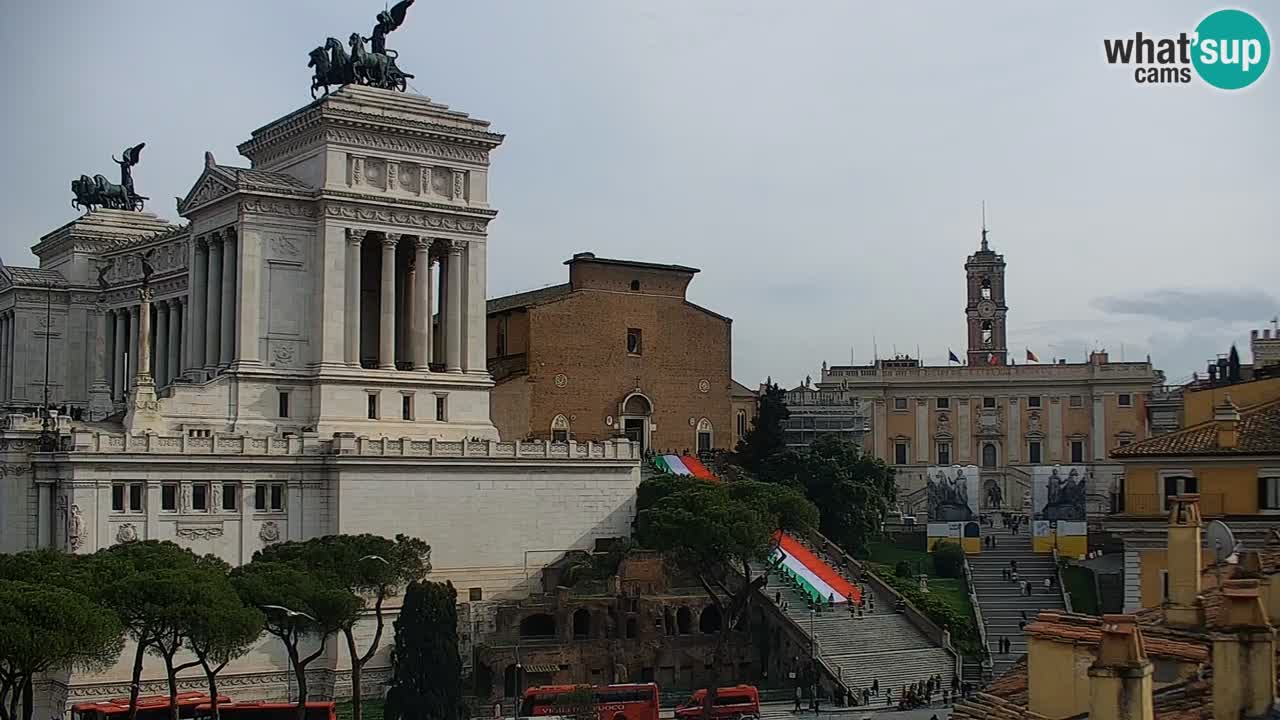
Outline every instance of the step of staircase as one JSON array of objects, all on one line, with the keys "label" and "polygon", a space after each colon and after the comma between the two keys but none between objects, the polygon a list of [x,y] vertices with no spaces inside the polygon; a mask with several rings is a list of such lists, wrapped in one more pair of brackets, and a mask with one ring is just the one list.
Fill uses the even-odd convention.
[{"label": "step of staircase", "polygon": [[[1003,529],[984,528],[983,535],[996,537],[996,548],[984,547],[981,553],[969,558],[970,573],[982,616],[987,640],[992,657],[994,675],[999,676],[1026,653],[1026,642],[1021,623],[1033,621],[1040,611],[1065,609],[1060,588],[1056,584],[1056,569],[1052,555],[1033,553],[1030,536],[1023,534],[1014,535]],[[1011,562],[1016,562],[1018,577],[1031,583],[1032,594],[1028,596],[1023,593],[1020,583],[1004,577],[1004,571],[1011,568]],[[1010,640],[1011,652],[1002,654],[995,651],[1001,638]],[[1053,578],[1055,583],[1048,591],[1043,585],[1045,578]]]}]

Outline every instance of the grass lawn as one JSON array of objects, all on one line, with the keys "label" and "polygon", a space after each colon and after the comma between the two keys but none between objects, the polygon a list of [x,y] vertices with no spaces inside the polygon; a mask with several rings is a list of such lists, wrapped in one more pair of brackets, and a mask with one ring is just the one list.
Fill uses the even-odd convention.
[{"label": "grass lawn", "polygon": [[[362,704],[362,716],[363,720],[383,720],[383,701],[379,699],[365,699]],[[352,703],[348,700],[336,703],[336,713],[338,720],[352,720]]]},{"label": "grass lawn", "polygon": [[1095,615],[1099,615],[1099,605],[1093,571],[1087,568],[1078,566],[1069,566],[1063,570],[1063,580],[1067,591],[1071,594],[1072,608],[1075,612]]},{"label": "grass lawn", "polygon": [[973,611],[964,579],[933,577],[932,563],[927,552],[903,548],[892,544],[872,542],[868,546],[869,557],[868,561],[874,565],[876,573],[886,579],[894,574],[895,565],[901,561],[906,561],[913,569],[922,568],[925,574],[929,576],[928,583],[930,593],[937,596],[958,612],[973,618]]}]

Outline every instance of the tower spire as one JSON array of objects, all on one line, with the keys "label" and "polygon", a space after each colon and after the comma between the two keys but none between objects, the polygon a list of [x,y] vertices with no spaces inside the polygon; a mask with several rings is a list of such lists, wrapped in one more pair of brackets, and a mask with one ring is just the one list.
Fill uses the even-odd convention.
[{"label": "tower spire", "polygon": [[988,233],[985,221],[985,199],[982,203],[982,218],[981,241],[981,251],[988,251],[989,249],[987,237]]}]

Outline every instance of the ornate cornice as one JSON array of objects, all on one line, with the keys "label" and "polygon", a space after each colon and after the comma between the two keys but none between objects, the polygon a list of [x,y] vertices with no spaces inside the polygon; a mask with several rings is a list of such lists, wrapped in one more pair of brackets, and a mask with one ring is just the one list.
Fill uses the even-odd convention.
[{"label": "ornate cornice", "polygon": [[324,205],[324,216],[331,218],[396,226],[402,228],[416,228],[426,230],[438,230],[477,235],[485,235],[488,219],[464,217],[403,209],[384,208],[334,203],[330,202]]},{"label": "ornate cornice", "polygon": [[497,210],[490,208],[479,208],[455,204],[426,201],[397,196],[328,189],[320,196],[322,200],[337,198],[371,202],[387,205],[394,205],[423,210],[439,210],[454,214],[468,216],[479,219],[490,219],[499,214]]},{"label": "ornate cornice", "polygon": [[317,217],[318,213],[314,204],[284,199],[275,199],[263,197],[248,197],[241,200],[239,208],[242,213],[272,215],[311,219]]},{"label": "ornate cornice", "polygon": [[482,130],[465,128],[447,124],[415,120],[400,116],[360,112],[346,109],[333,108],[324,113],[324,118],[334,124],[372,130],[394,127],[398,130],[418,133],[422,135],[492,149],[501,144],[505,138],[503,134]]},{"label": "ornate cornice", "polygon": [[405,137],[386,134],[375,130],[365,130],[354,128],[328,128],[323,135],[326,141],[343,143],[385,151],[411,154],[431,159],[463,161],[487,166],[489,162],[488,152],[468,147],[451,145],[446,143],[423,140],[415,137]]}]

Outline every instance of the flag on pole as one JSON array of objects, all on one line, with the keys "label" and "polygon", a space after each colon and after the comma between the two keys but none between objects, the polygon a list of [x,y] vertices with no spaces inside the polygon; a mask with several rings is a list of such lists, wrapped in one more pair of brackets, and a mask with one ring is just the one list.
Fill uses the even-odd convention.
[{"label": "flag on pole", "polygon": [[951,363],[955,363],[959,364],[961,361],[953,351],[949,347],[948,354],[949,355],[948,362]]},{"label": "flag on pole", "polygon": [[1040,363],[1038,356],[1034,353],[1028,348],[1026,351],[1026,360],[1029,362],[1033,362]]},{"label": "flag on pole", "polygon": [[990,353],[988,360],[990,365],[999,365],[998,357],[995,353]]}]

